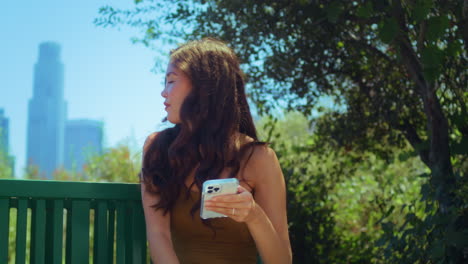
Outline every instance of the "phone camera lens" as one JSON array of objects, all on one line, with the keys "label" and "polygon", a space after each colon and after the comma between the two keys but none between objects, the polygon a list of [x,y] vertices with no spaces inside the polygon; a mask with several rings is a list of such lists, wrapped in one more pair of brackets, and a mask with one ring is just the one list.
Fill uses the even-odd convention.
[{"label": "phone camera lens", "polygon": [[211,189],[209,190],[213,189],[213,186],[209,186],[208,189]]},{"label": "phone camera lens", "polygon": [[218,192],[220,188],[214,188],[215,192]]},{"label": "phone camera lens", "polygon": [[206,191],[209,193],[210,193],[214,192],[211,190]]}]

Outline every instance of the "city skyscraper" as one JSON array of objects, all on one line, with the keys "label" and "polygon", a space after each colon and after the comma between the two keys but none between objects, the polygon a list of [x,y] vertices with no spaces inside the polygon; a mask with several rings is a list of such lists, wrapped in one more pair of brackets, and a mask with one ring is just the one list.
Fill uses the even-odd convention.
[{"label": "city skyscraper", "polygon": [[59,44],[52,42],[44,42],[39,45],[39,55],[38,60],[34,67],[33,92],[33,97],[29,100],[27,138],[27,156],[26,158],[28,165],[34,165],[38,166],[40,176],[48,178],[51,178],[54,170],[63,164],[64,136],[66,116],[67,116],[67,104],[64,99],[64,66],[60,58],[60,53],[61,49]]},{"label": "city skyscraper", "polygon": [[77,119],[75,120],[68,120],[66,124],[65,137],[65,150],[64,154],[65,166],[66,170],[72,170],[80,172],[83,170],[83,166],[91,155],[100,154],[102,153],[103,130],[103,122],[94,120],[82,119]]},{"label": "city skyscraper", "polygon": [[8,153],[9,139],[9,121],[6,117],[4,113],[4,109],[2,108],[0,108],[0,151],[4,153]]},{"label": "city skyscraper", "polygon": [[[14,174],[14,157],[11,156],[9,152],[9,120],[5,115],[4,109],[0,107],[0,159],[1,165],[6,165],[6,166],[11,168],[11,175],[13,178]],[[6,176],[4,175],[0,175],[1,176]]]}]

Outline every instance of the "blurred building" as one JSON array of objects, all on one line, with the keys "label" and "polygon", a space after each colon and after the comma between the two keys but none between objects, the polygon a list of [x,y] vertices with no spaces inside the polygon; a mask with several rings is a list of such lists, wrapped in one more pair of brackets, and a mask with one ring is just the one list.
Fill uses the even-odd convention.
[{"label": "blurred building", "polygon": [[40,176],[51,178],[54,170],[63,164],[64,137],[66,116],[67,116],[67,105],[64,99],[64,66],[60,58],[60,53],[61,49],[58,43],[46,42],[39,45],[39,55],[38,60],[34,67],[33,92],[33,97],[29,100],[27,135],[27,156],[26,158],[28,165],[34,165],[38,166]]},{"label": "blurred building", "polygon": [[83,166],[92,155],[100,154],[102,153],[103,137],[103,122],[101,121],[82,119],[75,120],[68,120],[66,124],[65,137],[65,150],[64,155],[65,167],[66,169],[80,172],[83,170]]},{"label": "blurred building", "polygon": [[6,163],[10,165],[12,175],[14,178],[14,157],[10,155],[9,148],[9,119],[5,116],[4,109],[0,108],[0,159],[5,159]]},{"label": "blurred building", "polygon": [[9,142],[9,121],[6,117],[4,113],[4,109],[0,108],[0,151],[4,153],[8,153],[9,149],[8,150]]}]

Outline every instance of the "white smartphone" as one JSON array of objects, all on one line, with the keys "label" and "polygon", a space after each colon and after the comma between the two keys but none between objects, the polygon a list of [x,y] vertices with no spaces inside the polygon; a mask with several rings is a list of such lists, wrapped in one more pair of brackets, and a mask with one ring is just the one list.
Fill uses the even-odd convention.
[{"label": "white smartphone", "polygon": [[209,180],[205,181],[202,187],[201,205],[200,212],[200,217],[203,219],[222,217],[227,217],[226,215],[211,211],[205,209],[204,201],[212,198],[216,196],[228,194],[237,194],[237,189],[239,185],[239,181],[235,178],[228,178],[226,179],[221,179]]}]

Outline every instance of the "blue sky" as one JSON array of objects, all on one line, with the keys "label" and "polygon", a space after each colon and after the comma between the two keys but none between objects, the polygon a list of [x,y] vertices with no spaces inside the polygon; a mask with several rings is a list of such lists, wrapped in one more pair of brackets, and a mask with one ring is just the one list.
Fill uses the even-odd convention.
[{"label": "blue sky", "polygon": [[[5,114],[10,119],[10,153],[16,157],[15,171],[17,176],[21,176],[25,166],[27,117],[28,103],[32,96],[33,82],[33,68],[38,56],[38,47],[41,42],[52,41],[61,44],[61,59],[65,67],[65,99],[68,103],[68,119],[84,118],[104,121],[105,147],[112,147],[119,143],[131,140],[134,145],[141,146],[146,136],[157,128],[165,114],[161,92],[164,77],[162,73],[156,74],[152,70],[157,52],[139,44],[132,44],[129,38],[139,36],[138,30],[124,27],[120,29],[96,27],[92,22],[98,15],[98,8],[107,4],[117,7],[134,7],[133,0],[111,0],[107,1],[93,0],[68,1],[50,0],[32,1],[26,0],[20,3],[16,1],[5,1],[1,4],[0,31],[2,38],[0,42],[0,108],[4,108]],[[172,47],[160,47],[165,53]]]}]

